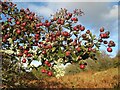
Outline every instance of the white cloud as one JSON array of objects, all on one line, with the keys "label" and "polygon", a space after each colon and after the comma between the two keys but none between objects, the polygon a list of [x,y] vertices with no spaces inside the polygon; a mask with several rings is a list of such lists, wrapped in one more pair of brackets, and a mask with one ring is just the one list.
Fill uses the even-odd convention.
[{"label": "white cloud", "polygon": [[45,17],[49,17],[51,13],[52,15],[53,11],[53,10],[47,7],[43,6],[38,6],[31,4],[29,4],[28,7],[30,10],[36,13]]},{"label": "white cloud", "polygon": [[105,18],[116,19],[118,18],[118,5],[114,5],[109,12],[110,13],[108,13],[105,15],[104,16]]}]

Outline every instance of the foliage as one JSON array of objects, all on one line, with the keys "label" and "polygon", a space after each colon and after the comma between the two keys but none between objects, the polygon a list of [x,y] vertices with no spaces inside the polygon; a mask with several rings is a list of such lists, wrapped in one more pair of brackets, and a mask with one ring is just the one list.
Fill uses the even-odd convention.
[{"label": "foliage", "polygon": [[73,65],[71,64],[67,66],[65,70],[67,75],[72,74],[79,73],[85,71],[101,71],[106,70],[113,67],[118,67],[119,64],[118,59],[117,57],[111,58],[110,57],[108,54],[106,54],[105,50],[104,52],[103,50],[101,54],[97,56],[98,60],[96,62],[89,58],[85,61],[83,62],[87,63],[86,69],[85,70],[81,70],[79,67],[79,64],[77,63]]},{"label": "foliage", "polygon": [[[1,53],[2,57],[2,82],[4,86],[2,87],[6,87],[6,86],[10,88],[17,87],[27,87],[27,85],[24,80],[29,79],[27,80],[32,80],[37,78],[33,75],[33,74],[29,72],[25,72],[25,69],[19,66],[19,64],[16,60],[15,58],[11,58],[11,56],[5,53]],[[29,77],[28,75],[29,73]]]}]

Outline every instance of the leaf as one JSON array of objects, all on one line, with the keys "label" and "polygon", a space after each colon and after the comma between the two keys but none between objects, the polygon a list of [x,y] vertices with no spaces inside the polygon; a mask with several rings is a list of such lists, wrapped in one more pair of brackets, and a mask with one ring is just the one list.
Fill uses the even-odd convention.
[{"label": "leaf", "polygon": [[74,60],[76,61],[77,57],[77,55],[73,52],[71,52],[73,59]]},{"label": "leaf", "polygon": [[74,34],[77,38],[78,36],[78,34],[77,36],[78,32],[74,32]]},{"label": "leaf", "polygon": [[83,50],[87,50],[87,48],[86,48],[82,45],[80,48]]},{"label": "leaf", "polygon": [[70,24],[67,24],[62,27],[69,29],[70,29],[68,25]]},{"label": "leaf", "polygon": [[52,49],[52,51],[53,53],[56,49],[54,46]]},{"label": "leaf", "polygon": [[28,65],[30,65],[32,61],[31,59],[28,59]]},{"label": "leaf", "polygon": [[80,53],[79,51],[79,56],[81,56],[84,52],[82,50]]},{"label": "leaf", "polygon": [[95,43],[95,45],[99,50],[100,44],[99,43]]},{"label": "leaf", "polygon": [[38,55],[35,55],[33,58],[36,60],[38,60]]},{"label": "leaf", "polygon": [[64,54],[60,47],[59,48],[58,54],[60,57],[64,57]]},{"label": "leaf", "polygon": [[69,46],[66,46],[66,49],[69,50]]},{"label": "leaf", "polygon": [[92,38],[92,40],[94,40],[96,36],[97,35],[93,35]]}]

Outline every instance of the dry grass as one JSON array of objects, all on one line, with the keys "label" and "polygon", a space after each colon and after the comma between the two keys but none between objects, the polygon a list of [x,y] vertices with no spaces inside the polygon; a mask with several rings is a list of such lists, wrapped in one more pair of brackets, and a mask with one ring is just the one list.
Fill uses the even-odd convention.
[{"label": "dry grass", "polygon": [[[118,82],[118,68],[113,68],[103,71],[96,72],[94,71],[80,72],[82,73],[67,75],[62,77],[58,79],[54,77],[41,79],[39,80],[25,80],[25,82],[27,86],[27,87],[42,88],[57,88],[57,89],[59,88],[61,90],[61,88],[114,88],[115,86]],[[120,78],[120,75],[119,76]]]},{"label": "dry grass", "polygon": [[[118,68],[112,68],[105,71],[95,72],[90,71],[88,72],[83,72],[76,74],[71,75],[67,75],[58,79],[54,77],[50,78],[51,79],[46,79],[42,84],[44,85],[41,85],[45,87],[43,88],[47,87],[45,88],[113,88],[116,83],[118,83]],[[30,83],[33,84],[38,87],[42,87],[41,86],[39,82],[41,81],[35,81]],[[37,82],[37,86],[36,84]]]}]

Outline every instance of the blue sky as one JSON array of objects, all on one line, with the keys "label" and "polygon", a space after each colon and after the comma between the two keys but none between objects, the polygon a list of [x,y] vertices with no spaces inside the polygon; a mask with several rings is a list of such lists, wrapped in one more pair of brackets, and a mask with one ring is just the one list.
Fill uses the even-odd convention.
[{"label": "blue sky", "polygon": [[[114,40],[116,44],[116,47],[113,48],[113,52],[111,53],[107,53],[112,57],[113,57],[117,54],[118,50],[118,46],[120,43],[120,41],[118,45],[118,2],[117,1],[119,0],[103,0],[107,2],[96,2],[100,0],[90,0],[94,2],[85,2],[89,0],[84,0],[84,2],[74,2],[71,0],[73,2],[67,2],[69,0],[65,0],[67,1],[65,2],[54,2],[54,0],[51,0],[52,1],[53,2],[44,2],[45,1],[41,0],[40,1],[44,1],[43,2],[39,2],[38,2],[39,0],[35,0],[37,1],[36,2],[32,1],[33,2],[29,2],[31,0],[24,0],[28,2],[17,2],[16,0],[15,0],[17,4],[18,8],[28,8],[32,11],[36,13],[41,16],[45,16],[43,17],[47,18],[51,15],[50,14],[56,13],[54,12],[58,10],[57,9],[63,8],[67,8],[69,10],[67,11],[72,11],[76,8],[81,9],[84,11],[85,15],[79,18],[79,23],[85,26],[87,28],[85,29],[90,29],[93,33],[98,35],[100,27],[105,27],[105,29],[111,32],[110,36],[111,35],[109,40]],[[99,49],[104,50],[106,51],[106,47],[103,46],[103,47]],[[23,0],[17,0],[20,1],[25,1]],[[45,0],[48,1],[50,1],[50,0]],[[79,0],[74,0],[77,1]]]}]

